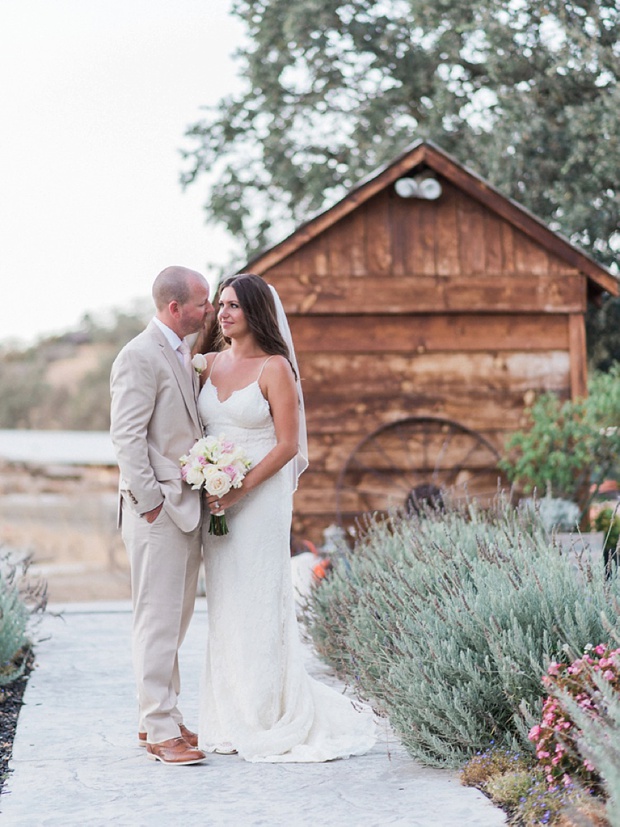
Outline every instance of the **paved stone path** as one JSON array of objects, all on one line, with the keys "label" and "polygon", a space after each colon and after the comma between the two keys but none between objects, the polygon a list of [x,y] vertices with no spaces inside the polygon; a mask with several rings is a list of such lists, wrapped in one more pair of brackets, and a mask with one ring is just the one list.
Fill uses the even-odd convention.
[{"label": "paved stone path", "polygon": [[[14,745],[11,774],[0,799],[0,823],[9,827],[170,827],[252,826],[371,827],[390,824],[405,827],[497,827],[506,823],[504,814],[475,789],[462,787],[455,772],[424,768],[414,762],[384,725],[380,741],[368,755],[324,764],[249,764],[234,756],[210,756],[206,764],[186,767],[171,767],[146,760],[144,751],[135,745],[136,715],[130,657],[130,611],[127,603],[66,605],[59,616],[48,615],[38,633],[45,638],[37,647],[37,667],[29,680]],[[200,601],[181,654],[183,710],[189,727],[197,726],[197,698],[206,622],[205,601]],[[325,667],[308,650],[308,668],[313,675],[338,686]]]}]

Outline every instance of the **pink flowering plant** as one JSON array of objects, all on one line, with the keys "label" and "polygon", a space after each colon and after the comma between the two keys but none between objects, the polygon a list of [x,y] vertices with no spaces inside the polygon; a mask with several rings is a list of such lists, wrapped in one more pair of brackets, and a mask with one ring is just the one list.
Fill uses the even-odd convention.
[{"label": "pink flowering plant", "polygon": [[592,790],[601,790],[601,780],[591,763],[579,754],[578,741],[582,734],[577,727],[558,696],[563,694],[571,698],[587,714],[597,719],[602,711],[594,676],[607,681],[612,689],[620,691],[620,649],[613,649],[602,643],[596,646],[589,645],[585,647],[584,655],[570,664],[551,662],[542,680],[549,693],[543,704],[541,724],[534,726],[528,736],[535,746],[536,756],[544,773],[549,789],[553,791],[572,786],[577,782]]},{"label": "pink flowering plant", "polygon": [[[197,440],[188,453],[180,458],[182,478],[194,489],[204,488],[208,494],[222,497],[232,489],[241,487],[244,478],[251,465],[245,451],[223,435],[217,437],[210,435]],[[224,510],[211,515],[209,533],[219,536],[226,535],[229,531]]]}]

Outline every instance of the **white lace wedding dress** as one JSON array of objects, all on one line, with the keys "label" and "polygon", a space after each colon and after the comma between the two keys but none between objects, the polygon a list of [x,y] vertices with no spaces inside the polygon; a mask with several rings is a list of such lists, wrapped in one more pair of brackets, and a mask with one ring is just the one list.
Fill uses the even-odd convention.
[{"label": "white lace wedding dress", "polygon": [[[295,614],[290,565],[291,485],[287,469],[283,469],[227,511],[229,533],[223,537],[208,535],[208,514],[204,526],[205,577],[208,618],[208,634],[206,662],[201,689],[199,747],[210,752],[225,742],[232,744],[242,758],[255,762],[322,762],[367,752],[375,741],[375,725],[370,710],[355,708],[347,697],[311,678],[306,672]],[[255,464],[275,445],[275,432],[268,404],[256,381],[220,402],[215,387],[208,378],[199,397],[199,407],[207,434],[224,435],[244,447]]]}]

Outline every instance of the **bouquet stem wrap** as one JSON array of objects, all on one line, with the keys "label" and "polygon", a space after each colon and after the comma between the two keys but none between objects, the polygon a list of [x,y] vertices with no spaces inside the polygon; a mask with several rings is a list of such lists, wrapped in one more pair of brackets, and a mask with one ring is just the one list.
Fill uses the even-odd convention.
[{"label": "bouquet stem wrap", "polygon": [[217,536],[222,536],[228,534],[229,531],[225,513],[224,511],[221,511],[210,515],[210,523],[208,533]]}]

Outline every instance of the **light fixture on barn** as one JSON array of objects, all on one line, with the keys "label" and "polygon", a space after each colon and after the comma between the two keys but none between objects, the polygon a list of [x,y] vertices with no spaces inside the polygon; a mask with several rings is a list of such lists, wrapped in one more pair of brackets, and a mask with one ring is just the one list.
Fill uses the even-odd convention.
[{"label": "light fixture on barn", "polygon": [[436,179],[425,174],[421,174],[414,177],[407,177],[398,179],[394,185],[395,190],[398,195],[403,198],[415,198],[427,200],[436,200],[441,196],[442,192],[441,184]]}]

